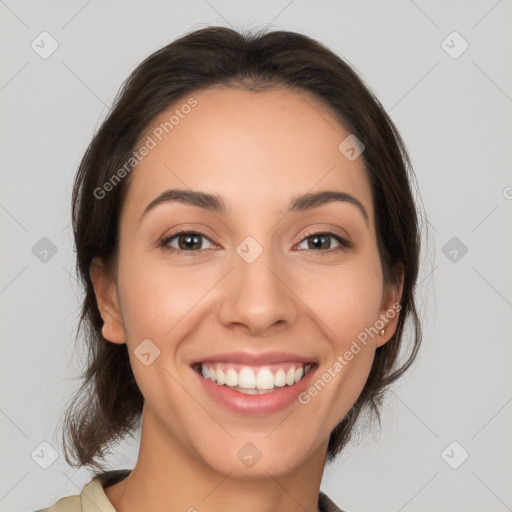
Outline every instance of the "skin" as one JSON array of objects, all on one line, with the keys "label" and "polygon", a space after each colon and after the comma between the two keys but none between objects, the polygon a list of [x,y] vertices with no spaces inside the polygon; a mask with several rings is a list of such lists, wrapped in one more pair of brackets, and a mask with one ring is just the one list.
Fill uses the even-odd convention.
[{"label": "skin", "polygon": [[[222,352],[241,351],[255,352],[283,351],[310,356],[318,362],[317,377],[324,373],[364,330],[372,325],[400,299],[401,290],[385,288],[377,246],[371,191],[362,157],[350,162],[337,148],[349,134],[322,102],[310,95],[279,88],[263,92],[216,88],[193,94],[199,104],[136,166],[121,217],[117,282],[96,257],[90,269],[103,322],[103,336],[112,343],[127,344],[135,377],[145,399],[139,456],[133,472],[124,480],[104,490],[118,512],[175,510],[272,512],[316,511],[329,435],[356,401],[368,377],[376,348],[387,342],[395,331],[398,315],[388,321],[384,336],[369,337],[367,345],[306,406],[297,402],[284,410],[259,417],[246,417],[226,410],[212,401],[189,366],[189,360]],[[165,189],[171,188],[198,190],[221,195],[230,208],[226,216],[192,206],[175,202],[158,205],[138,222],[146,206]],[[359,199],[368,214],[368,223],[353,203],[333,201],[304,212],[285,214],[292,197],[321,190],[343,191]],[[208,238],[198,238],[205,251],[199,256],[171,254],[158,247],[158,241],[184,228],[202,230]],[[307,229],[323,233],[335,229],[354,245],[344,250],[336,239],[327,237],[323,250],[308,247]],[[249,235],[263,247],[263,253],[252,263],[245,262],[235,249]],[[150,338],[161,354],[147,367],[133,353],[142,340]],[[263,456],[253,467],[244,467],[236,454],[247,442],[255,444]],[[165,121],[184,99],[159,116],[152,128]],[[190,251],[177,237],[167,245]]]}]

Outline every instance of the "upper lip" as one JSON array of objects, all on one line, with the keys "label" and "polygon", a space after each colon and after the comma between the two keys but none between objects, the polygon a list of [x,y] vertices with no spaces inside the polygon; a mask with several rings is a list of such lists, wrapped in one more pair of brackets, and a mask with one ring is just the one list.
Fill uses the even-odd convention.
[{"label": "upper lip", "polygon": [[206,362],[221,362],[237,364],[243,364],[255,366],[275,364],[287,362],[316,363],[316,359],[312,357],[282,352],[251,353],[245,352],[232,352],[230,353],[222,353],[213,355],[205,356],[199,359],[195,359],[189,364],[193,365]]}]

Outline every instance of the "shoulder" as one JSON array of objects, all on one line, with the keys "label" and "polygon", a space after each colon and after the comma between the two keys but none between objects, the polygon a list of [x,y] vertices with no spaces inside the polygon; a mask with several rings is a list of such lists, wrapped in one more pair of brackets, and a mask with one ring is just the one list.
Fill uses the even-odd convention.
[{"label": "shoulder", "polygon": [[337,506],[328,496],[321,491],[320,490],[319,496],[318,505],[320,512],[345,512]]},{"label": "shoulder", "polygon": [[82,512],[81,501],[79,495],[71,495],[73,496],[64,497],[60,499],[53,505],[49,507],[38,510],[34,512]]},{"label": "shoulder", "polygon": [[129,474],[131,470],[124,469],[122,470],[114,470],[101,473],[94,475],[90,481],[85,485],[79,495],[73,495],[61,498],[51,506],[46,508],[40,509],[34,512],[89,512],[92,510],[97,511],[98,507],[102,512],[116,512],[105,493],[103,487],[117,482],[121,480]]}]

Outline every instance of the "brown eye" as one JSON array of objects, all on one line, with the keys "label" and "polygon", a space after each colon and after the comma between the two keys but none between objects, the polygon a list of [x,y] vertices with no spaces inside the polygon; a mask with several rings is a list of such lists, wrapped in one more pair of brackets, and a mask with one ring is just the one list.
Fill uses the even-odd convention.
[{"label": "brown eye", "polygon": [[192,253],[199,252],[207,249],[211,247],[204,247],[203,245],[202,239],[206,239],[211,245],[211,242],[207,236],[200,233],[191,231],[182,231],[165,238],[160,245],[161,247],[170,252],[177,252],[181,254],[185,252]]},{"label": "brown eye", "polygon": [[350,242],[336,233],[328,232],[320,232],[316,233],[308,234],[299,245],[298,247],[306,242],[307,246],[300,250],[306,249],[324,252],[330,249],[333,249],[333,238],[337,244],[338,242],[338,247],[347,248],[351,247]]}]

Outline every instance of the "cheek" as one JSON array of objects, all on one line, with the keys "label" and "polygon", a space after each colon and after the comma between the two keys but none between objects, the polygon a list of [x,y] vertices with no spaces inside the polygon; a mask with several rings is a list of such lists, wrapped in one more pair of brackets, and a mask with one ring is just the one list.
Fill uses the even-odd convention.
[{"label": "cheek", "polygon": [[142,337],[161,339],[168,339],[169,331],[196,307],[209,289],[213,287],[218,279],[216,270],[210,268],[208,272],[198,271],[198,267],[188,266],[170,265],[163,256],[156,258],[143,254],[125,258],[124,267],[120,264],[120,276],[125,276],[122,281],[123,311],[123,318],[128,325],[130,336],[135,338]]},{"label": "cheek", "polygon": [[318,315],[328,328],[334,343],[341,351],[349,340],[356,338],[366,328],[374,324],[378,318],[383,288],[382,283],[382,277],[378,267],[371,263],[367,265],[357,264],[331,269],[330,273],[316,274],[310,283],[306,283],[301,296],[306,297],[308,306]]},{"label": "cheek", "polygon": [[[324,332],[330,342],[330,352],[321,373],[317,376],[316,389],[311,390],[314,396],[317,392],[323,396],[316,405],[328,419],[329,428],[333,428],[354,404],[366,382],[374,359],[376,332],[372,327],[378,319],[382,293],[382,277],[378,261],[369,260],[365,263],[361,261],[356,264],[340,267],[328,275],[316,275],[308,296],[308,305],[321,320],[325,327]],[[319,392],[325,388],[327,393]]]}]

